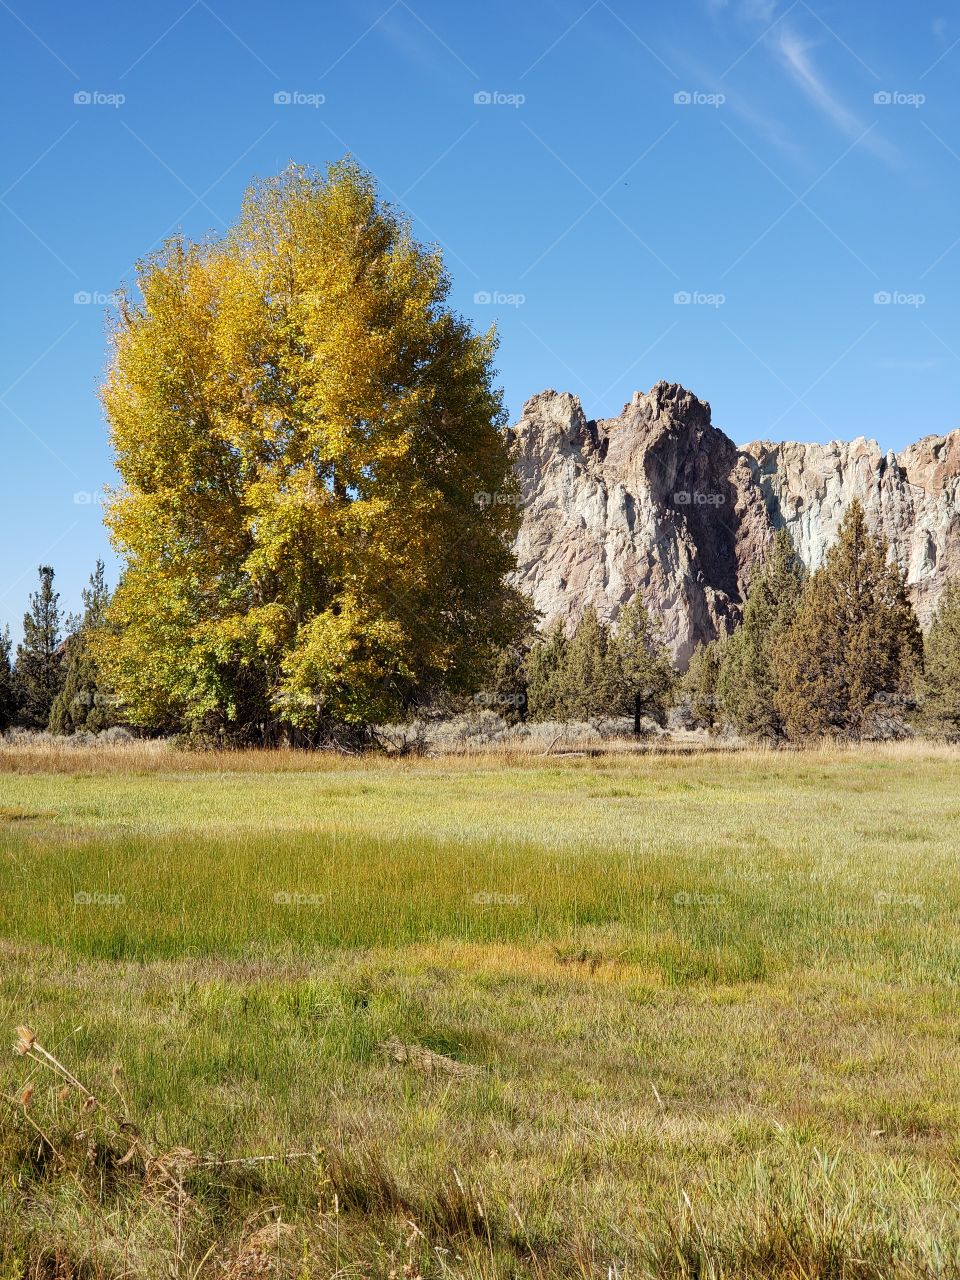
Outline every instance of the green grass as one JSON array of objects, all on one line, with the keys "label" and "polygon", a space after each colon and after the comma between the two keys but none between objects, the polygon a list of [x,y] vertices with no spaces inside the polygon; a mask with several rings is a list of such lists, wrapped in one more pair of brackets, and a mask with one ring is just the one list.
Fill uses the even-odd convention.
[{"label": "green grass", "polygon": [[[960,754],[931,746],[795,753],[457,759],[399,762],[281,755],[185,756],[163,751],[0,752],[0,1001],[11,1042],[23,1022],[102,1102],[90,1111],[35,1061],[10,1055],[0,1072],[0,1278],[248,1275],[509,1277],[879,1277],[960,1275],[960,1104],[957,1065],[960,1020]],[[393,1062],[376,1047],[392,1036],[481,1069],[463,1076]],[[255,1233],[278,1219],[292,1228],[265,1243]],[[37,1090],[26,1110],[17,1099],[28,1082]],[[306,1151],[289,1160],[226,1163]]]}]

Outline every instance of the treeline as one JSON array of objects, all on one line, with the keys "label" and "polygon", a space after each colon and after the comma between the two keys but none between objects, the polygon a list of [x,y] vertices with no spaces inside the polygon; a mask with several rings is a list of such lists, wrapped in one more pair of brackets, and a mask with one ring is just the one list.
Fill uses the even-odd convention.
[{"label": "treeline", "polygon": [[104,632],[109,597],[103,562],[99,561],[82,594],[83,608],[79,615],[63,614],[59,594],[54,588],[54,568],[40,566],[38,588],[30,597],[29,608],[23,617],[23,638],[13,654],[9,632],[0,635],[0,733],[16,727],[65,734],[80,732],[100,733],[120,723],[114,698],[103,682],[93,651],[94,637]]},{"label": "treeline", "polygon": [[869,532],[862,506],[856,501],[848,510],[822,566],[808,577],[785,531],[780,529],[748,595],[741,624],[731,635],[698,648],[680,685],[694,722],[715,732],[729,729],[747,738],[801,742],[826,737],[856,739],[895,736],[909,727],[953,736],[960,732],[960,585],[949,581],[925,639],[907,594],[904,576],[889,560],[886,540]]},{"label": "treeline", "polygon": [[558,624],[520,656],[502,664],[495,703],[531,720],[573,721],[632,715],[638,733],[648,718],[663,724],[672,708],[679,723],[756,740],[801,742],[828,737],[856,739],[896,736],[911,727],[952,736],[960,732],[960,583],[948,583],[925,641],[909,600],[903,574],[888,559],[888,544],[868,529],[862,505],[853,503],[820,570],[808,576],[785,529],[778,531],[752,584],[741,623],[731,635],[696,648],[685,674],[673,672],[648,616],[634,603],[622,611],[616,628],[601,623],[589,608],[571,636]]},{"label": "treeline", "polygon": [[[595,722],[630,717],[635,734],[666,723],[672,711],[677,723],[755,740],[802,742],[827,737],[857,739],[897,736],[909,728],[951,736],[960,735],[960,582],[948,582],[926,638],[922,634],[899,569],[888,561],[887,543],[869,531],[861,504],[851,505],[820,570],[808,576],[785,530],[778,530],[753,581],[740,625],[728,636],[697,647],[685,673],[676,672],[649,613],[636,601],[621,610],[615,626],[602,621],[591,606],[570,633],[561,621],[491,655],[485,687],[469,696],[436,697],[410,708],[440,714],[485,707],[509,721]],[[0,732],[15,726],[61,734],[102,731],[124,722],[124,708],[112,689],[108,664],[117,632],[101,561],[84,589],[81,615],[63,615],[50,566],[39,568],[39,584],[23,620],[23,639],[12,656],[9,635],[0,636]],[[185,719],[181,724],[137,725],[141,731],[180,732],[199,740],[195,726]]]}]

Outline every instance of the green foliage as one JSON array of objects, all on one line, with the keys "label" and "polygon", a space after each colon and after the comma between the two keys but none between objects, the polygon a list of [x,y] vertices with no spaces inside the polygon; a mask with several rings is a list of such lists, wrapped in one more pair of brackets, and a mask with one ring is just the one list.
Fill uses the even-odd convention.
[{"label": "green foliage", "polygon": [[65,642],[65,671],[63,685],[52,706],[49,727],[53,733],[68,734],[82,730],[97,733],[117,723],[111,693],[103,686],[94,653],[94,638],[98,629],[104,626],[110,594],[105,582],[103,561],[98,560],[95,570],[83,592],[84,611],[78,628]]},{"label": "green foliage", "polygon": [[827,736],[859,738],[886,732],[909,705],[914,684],[922,665],[922,635],[898,567],[887,563],[888,547],[882,538],[869,532],[861,503],[855,501],[846,513],[835,544],[829,550],[824,564],[807,583],[794,619],[772,642],[772,664],[776,687],[773,704],[790,738],[797,740]]},{"label": "green foliage", "polygon": [[0,636],[0,733],[5,732],[14,722],[16,714],[16,694],[11,657],[11,639],[7,628]]},{"label": "green foliage", "polygon": [[955,736],[960,732],[960,582],[950,580],[945,587],[925,642],[924,672],[920,687],[924,702],[924,717],[931,726]]},{"label": "green foliage", "polygon": [[695,726],[707,728],[712,732],[719,727],[717,687],[721,664],[721,647],[719,639],[710,642],[698,644],[693,653],[686,671],[680,681],[680,690],[688,701]]},{"label": "green foliage", "polygon": [[23,619],[23,641],[17,646],[14,678],[18,722],[28,728],[47,729],[53,704],[62,686],[64,670],[64,656],[62,648],[62,617],[59,605],[59,594],[53,590],[54,572],[50,566],[40,566],[39,571],[40,587],[30,598],[30,608]]},{"label": "green foliage", "polygon": [[532,648],[527,661],[528,711],[533,720],[570,721],[633,715],[638,732],[642,718],[652,718],[663,724],[675,680],[665,652],[655,636],[649,616],[640,604],[633,602],[622,609],[615,629],[600,621],[593,607],[586,608],[572,636],[568,638],[559,620]]},{"label": "green foliage", "polygon": [[773,647],[778,637],[794,618],[803,590],[805,572],[786,529],[779,529],[775,536],[762,568],[751,587],[741,624],[724,645],[715,691],[721,716],[743,736],[773,738],[783,737],[784,727],[776,706],[777,683],[772,661]]},{"label": "green foliage", "polygon": [[249,191],[238,223],[228,238],[193,246],[175,238],[137,268],[142,301],[122,299],[103,397],[122,486],[108,508],[107,522],[126,567],[94,649],[131,720],[154,729],[181,726],[239,740],[315,739],[336,725],[384,721],[433,693],[470,693],[483,683],[490,653],[516,640],[527,611],[517,592],[506,586],[519,517],[501,395],[494,383],[495,334],[478,335],[448,306],[449,281],[439,251],[416,244],[404,219],[378,199],[372,178],[349,161],[321,175],[296,166]]}]

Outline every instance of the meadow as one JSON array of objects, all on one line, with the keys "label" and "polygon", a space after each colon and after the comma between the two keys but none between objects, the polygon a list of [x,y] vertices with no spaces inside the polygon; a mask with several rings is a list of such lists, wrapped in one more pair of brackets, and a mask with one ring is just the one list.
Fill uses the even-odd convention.
[{"label": "meadow", "polygon": [[493,755],[397,760],[288,753],[184,754],[159,746],[90,749],[0,747],[0,1033],[23,1051],[0,1057],[0,1278],[243,1277],[595,1277],[599,1279],[960,1276],[960,751],[919,744],[775,753]]}]

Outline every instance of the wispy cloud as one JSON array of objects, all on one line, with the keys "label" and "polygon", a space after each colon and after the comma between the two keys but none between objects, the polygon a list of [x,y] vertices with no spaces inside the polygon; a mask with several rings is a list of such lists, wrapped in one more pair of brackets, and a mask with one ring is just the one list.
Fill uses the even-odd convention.
[{"label": "wispy cloud", "polygon": [[853,111],[843,103],[814,64],[811,52],[815,46],[813,42],[805,40],[789,28],[781,28],[774,44],[775,51],[797,85],[818,110],[848,137],[855,139],[863,137],[863,145],[889,164],[899,163],[899,152],[883,139],[867,133],[868,125]]}]

